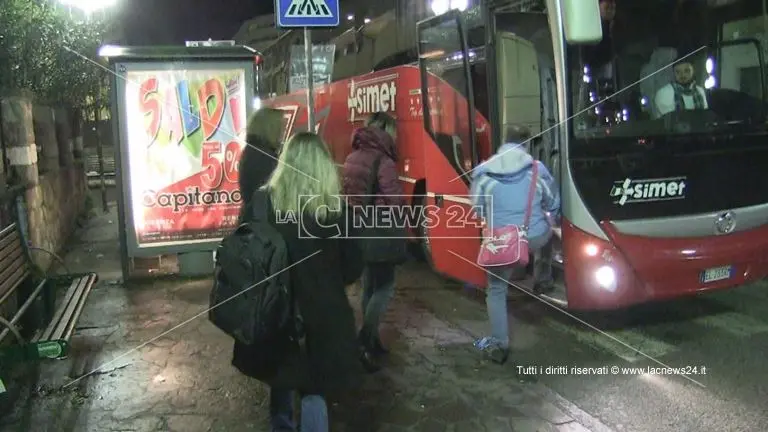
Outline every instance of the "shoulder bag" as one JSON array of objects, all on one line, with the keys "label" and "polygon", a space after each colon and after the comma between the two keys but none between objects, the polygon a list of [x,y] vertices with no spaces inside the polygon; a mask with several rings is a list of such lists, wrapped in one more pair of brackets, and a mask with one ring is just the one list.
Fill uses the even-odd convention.
[{"label": "shoulder bag", "polygon": [[529,188],[523,225],[511,225],[495,228],[490,226],[488,222],[492,219],[492,215],[486,215],[486,224],[483,230],[482,241],[476,264],[485,267],[507,266],[516,265],[523,267],[528,265],[529,259],[529,247],[527,233],[532,211],[532,206],[535,195],[538,175],[538,161],[533,162],[531,184]]}]

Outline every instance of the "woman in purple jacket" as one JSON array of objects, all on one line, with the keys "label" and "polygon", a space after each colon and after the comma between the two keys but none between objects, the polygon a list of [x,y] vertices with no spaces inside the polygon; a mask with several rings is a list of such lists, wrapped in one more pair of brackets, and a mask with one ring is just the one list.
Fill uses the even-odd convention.
[{"label": "woman in purple jacket", "polygon": [[[374,206],[402,206],[406,204],[402,187],[398,179],[396,146],[397,128],[396,120],[385,113],[379,112],[371,116],[364,127],[357,130],[352,139],[352,152],[347,158],[344,165],[343,192],[351,206],[362,206],[366,204],[364,195],[368,194],[368,186],[373,175],[372,170],[377,159],[379,160],[376,189],[372,193],[376,195]],[[379,337],[379,324],[394,293],[395,285],[395,268],[394,264],[368,263],[365,267],[361,278],[363,322],[359,337],[363,350],[363,362],[370,372],[378,371],[379,367],[374,358],[387,352]]]}]

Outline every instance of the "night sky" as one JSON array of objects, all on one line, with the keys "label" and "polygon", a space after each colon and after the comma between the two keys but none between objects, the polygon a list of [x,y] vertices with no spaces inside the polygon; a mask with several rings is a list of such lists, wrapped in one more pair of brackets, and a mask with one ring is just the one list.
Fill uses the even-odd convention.
[{"label": "night sky", "polygon": [[206,40],[210,38],[216,40],[231,39],[243,22],[255,16],[272,13],[274,5],[273,0],[121,0],[121,9],[118,13],[118,19],[122,21],[127,45],[164,44],[182,44],[187,40]]}]

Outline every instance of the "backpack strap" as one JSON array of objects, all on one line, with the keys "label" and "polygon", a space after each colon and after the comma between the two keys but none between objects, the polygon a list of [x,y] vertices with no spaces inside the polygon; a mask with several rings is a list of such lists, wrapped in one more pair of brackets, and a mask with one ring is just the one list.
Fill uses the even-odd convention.
[{"label": "backpack strap", "polygon": [[374,161],[372,167],[371,173],[367,184],[366,193],[366,197],[365,201],[366,205],[370,205],[375,201],[377,188],[378,188],[378,176],[382,155],[378,155]]},{"label": "backpack strap", "polygon": [[527,199],[525,215],[523,225],[523,229],[527,232],[532,212],[533,202],[535,195],[538,178],[538,161],[534,160],[532,167],[532,176]]},{"label": "backpack strap", "polygon": [[252,219],[255,221],[267,221],[271,223],[275,222],[275,216],[272,204],[270,192],[269,188],[263,188],[255,191],[251,200]]}]

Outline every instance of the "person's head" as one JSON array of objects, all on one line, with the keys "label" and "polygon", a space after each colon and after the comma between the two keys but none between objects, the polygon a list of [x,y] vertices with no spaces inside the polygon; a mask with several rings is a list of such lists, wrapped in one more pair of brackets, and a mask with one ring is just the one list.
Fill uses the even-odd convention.
[{"label": "person's head", "polygon": [[369,117],[366,122],[365,127],[374,127],[383,130],[393,137],[393,139],[397,139],[397,124],[395,119],[391,116],[386,113],[382,112],[376,112]]},{"label": "person's head", "polygon": [[684,59],[675,63],[674,68],[675,81],[682,85],[689,85],[694,79],[695,69],[693,65],[690,61]]},{"label": "person's head", "polygon": [[507,126],[505,132],[505,143],[512,143],[521,144],[527,141],[531,138],[531,134],[529,128],[523,125],[517,124],[511,124]]},{"label": "person's head", "polygon": [[599,0],[600,13],[602,20],[607,21],[612,21],[615,17],[616,9],[616,5],[615,0]]},{"label": "person's head", "polygon": [[340,212],[340,195],[341,186],[337,169],[325,144],[319,136],[310,132],[300,132],[289,139],[285,144],[280,154],[277,167],[270,178],[266,185],[270,192],[274,209],[285,214],[299,214],[303,211],[313,215],[317,215],[319,220],[325,220]]},{"label": "person's head", "polygon": [[258,142],[265,144],[275,151],[280,148],[283,129],[283,111],[281,110],[269,107],[263,107],[253,113],[248,122],[246,141],[251,144]]}]

